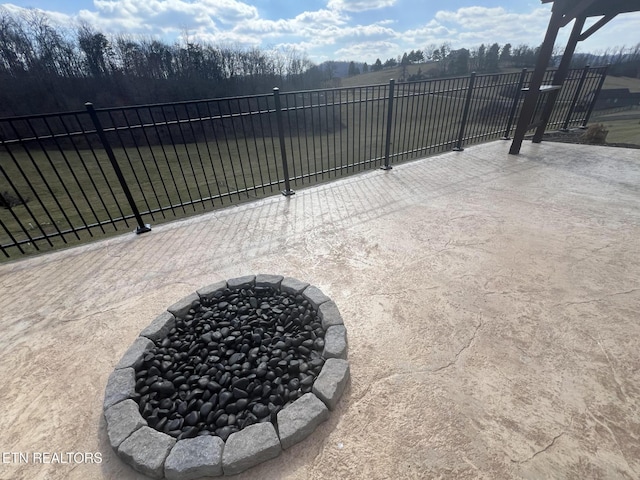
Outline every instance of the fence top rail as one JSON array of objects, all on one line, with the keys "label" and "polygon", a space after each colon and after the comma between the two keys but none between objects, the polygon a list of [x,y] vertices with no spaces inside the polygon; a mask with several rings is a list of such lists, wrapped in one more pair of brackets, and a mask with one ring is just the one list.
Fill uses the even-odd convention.
[{"label": "fence top rail", "polygon": [[[458,80],[468,80],[470,75],[465,75],[463,76],[452,77],[442,78],[433,78],[420,80],[400,81],[395,82],[396,87],[405,85],[420,84],[424,84],[440,82],[452,82]],[[499,75],[504,75],[503,73]]]},{"label": "fence top rail", "polygon": [[83,115],[87,114],[87,110],[74,110],[76,111],[55,112],[39,114],[34,114],[15,116],[4,117],[0,117],[0,122],[4,122],[8,123],[21,121],[40,120],[55,118]]},{"label": "fence top rail", "polygon": [[155,108],[159,108],[177,106],[192,105],[216,102],[229,101],[243,100],[261,98],[268,98],[273,97],[271,93],[267,94],[259,94],[242,96],[210,98],[206,99],[190,100],[176,102],[145,104],[127,105],[125,106],[93,108],[97,112],[111,112],[134,109]]},{"label": "fence top rail", "polygon": [[91,135],[92,135],[98,132],[94,129],[85,129],[87,130],[69,132],[52,134],[47,134],[15,138],[6,140],[0,137],[0,144],[4,147],[29,143],[32,142],[45,141]]},{"label": "fence top rail", "polygon": [[[246,112],[242,112],[212,116],[207,116],[193,117],[147,123],[131,124],[116,126],[103,127],[103,132],[126,131],[144,128],[152,128],[156,127],[178,125],[219,120],[248,117],[258,115],[273,113],[277,110],[274,109],[268,109],[264,110],[254,110]],[[95,131],[87,132],[88,133],[95,133]],[[282,110],[286,110],[284,107]]]},{"label": "fence top rail", "polygon": [[[480,80],[485,78],[498,77],[503,77],[518,76],[521,74],[522,70],[517,70],[519,71],[494,73],[478,74],[475,72],[471,72],[466,75],[453,77],[439,78],[434,78],[419,80],[402,81],[396,82],[396,86],[400,86],[412,84],[426,83],[445,82],[451,82],[457,80],[464,79],[468,80],[470,75],[475,75],[476,83]],[[555,71],[550,69],[547,71]],[[577,69],[581,71],[583,69]],[[523,70],[527,70],[526,68]]]},{"label": "fence top rail", "polygon": [[360,89],[388,87],[389,83],[381,83],[379,84],[373,84],[361,85],[345,87],[336,87],[321,89],[300,90],[296,91],[280,91],[280,96],[313,93],[335,92],[344,91],[351,91]]}]

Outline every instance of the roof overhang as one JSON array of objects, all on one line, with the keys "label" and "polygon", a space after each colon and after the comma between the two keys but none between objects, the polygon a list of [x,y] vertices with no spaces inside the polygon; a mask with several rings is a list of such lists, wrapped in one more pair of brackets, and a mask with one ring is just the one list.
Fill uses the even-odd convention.
[{"label": "roof overhang", "polygon": [[553,3],[553,10],[569,16],[572,19],[578,17],[589,17],[611,15],[640,11],[640,0],[546,0],[540,0],[544,4]]}]

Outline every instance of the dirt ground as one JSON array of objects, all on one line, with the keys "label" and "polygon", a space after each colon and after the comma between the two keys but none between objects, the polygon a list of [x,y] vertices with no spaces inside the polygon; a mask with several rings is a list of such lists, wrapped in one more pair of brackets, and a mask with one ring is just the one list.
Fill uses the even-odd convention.
[{"label": "dirt ground", "polygon": [[[636,150],[553,143],[525,144],[519,156],[509,156],[509,142],[495,142],[395,167],[390,172],[374,171],[296,192],[295,197],[276,197],[153,228],[152,232],[139,236],[129,234],[81,247],[0,265],[0,480],[145,479],[119,460],[108,445],[101,405],[108,375],[139,332],[170,304],[204,285],[245,274],[270,273],[292,276],[318,286],[338,304],[348,330],[352,380],[337,408],[313,435],[276,458],[234,478],[244,479],[640,479],[640,158]],[[54,452],[66,459],[66,452],[75,454],[67,463],[52,462]]]}]

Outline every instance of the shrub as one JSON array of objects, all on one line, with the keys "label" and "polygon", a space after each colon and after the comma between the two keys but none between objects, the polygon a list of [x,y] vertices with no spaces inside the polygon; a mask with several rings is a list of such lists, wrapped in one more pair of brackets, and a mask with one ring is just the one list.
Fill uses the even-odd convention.
[{"label": "shrub", "polygon": [[25,198],[24,201],[17,197],[11,194],[7,191],[2,191],[0,194],[0,207],[7,209],[11,209],[11,208],[28,202],[30,200],[27,198]]},{"label": "shrub", "polygon": [[605,129],[604,125],[600,124],[593,124],[588,127],[585,133],[581,136],[581,140],[585,143],[590,144],[604,144],[609,131]]}]

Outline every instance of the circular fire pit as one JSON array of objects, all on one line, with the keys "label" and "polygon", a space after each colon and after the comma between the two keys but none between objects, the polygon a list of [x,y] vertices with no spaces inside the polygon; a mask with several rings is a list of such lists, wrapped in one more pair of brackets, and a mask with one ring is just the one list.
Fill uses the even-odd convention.
[{"label": "circular fire pit", "polygon": [[153,478],[182,479],[235,474],[273,457],[311,434],[335,406],[348,379],[346,330],[336,305],[317,288],[292,278],[270,275],[259,275],[236,278],[205,287],[171,306],[144,330],[124,355],[109,378],[105,394],[104,409],[110,443],[120,457],[135,469]]}]

